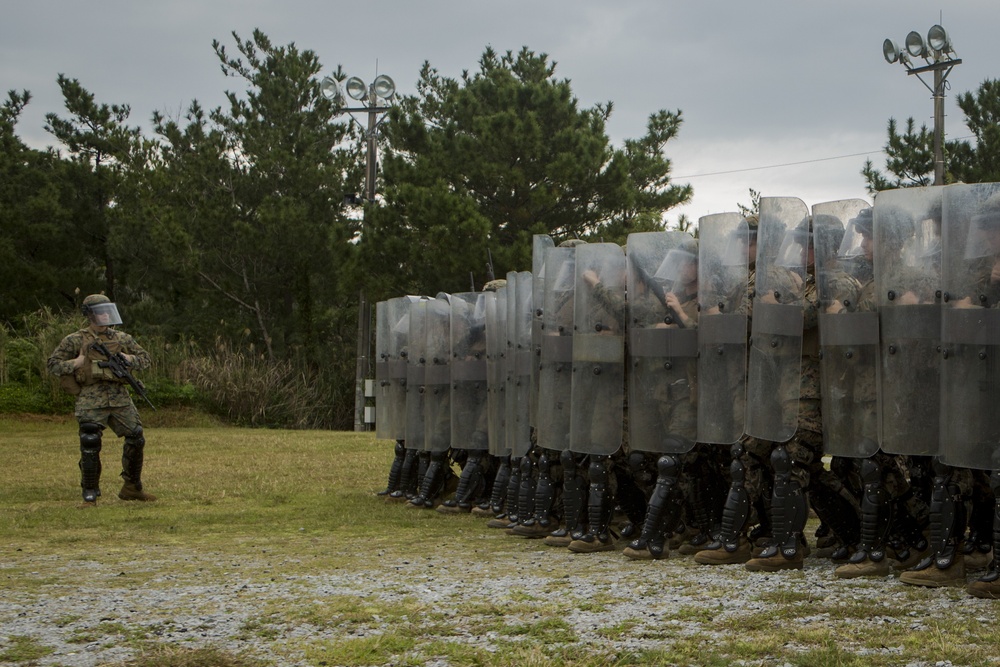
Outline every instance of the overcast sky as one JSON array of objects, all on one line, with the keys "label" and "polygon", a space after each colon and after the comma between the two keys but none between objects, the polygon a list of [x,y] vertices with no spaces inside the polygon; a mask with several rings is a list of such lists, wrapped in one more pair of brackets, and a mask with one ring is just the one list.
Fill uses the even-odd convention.
[{"label": "overcast sky", "polygon": [[240,80],[224,78],[210,44],[217,38],[235,53],[233,30],[245,38],[258,27],[276,44],[313,50],[329,72],[342,64],[346,72],[369,81],[378,73],[391,75],[402,94],[412,93],[424,60],[449,77],[474,68],[486,45],[502,52],[527,46],[557,62],[556,76],[569,79],[582,107],[613,100],[615,109],[608,128],[613,144],[644,134],[647,117],[657,109],[682,110],[684,121],[678,138],[665,147],[675,182],[693,185],[692,203],[669,211],[667,220],[737,210],[737,204],[749,204],[749,187],[766,196],[795,196],[810,204],[853,197],[868,198],[859,172],[867,156],[882,168],[888,118],[934,125],[931,92],[914,76],[882,59],[882,41],[889,37],[901,44],[912,29],[924,35],[937,22],[946,28],[962,63],[952,70],[946,106],[946,133],[952,139],[970,135],[954,97],[1000,75],[1000,52],[994,51],[1000,8],[998,0],[952,0],[948,2],[864,0],[726,2],[665,0],[600,2],[584,0],[479,2],[472,0],[414,0],[343,2],[336,0],[31,0],[6,0],[0,30],[0,81],[4,91],[28,89],[34,96],[18,127],[19,136],[35,147],[53,143],[44,130],[44,113],[65,114],[55,78],[61,73],[76,79],[102,103],[130,104],[130,124],[149,129],[153,110],[178,118],[194,98],[210,109],[222,104],[224,90],[238,91]]}]

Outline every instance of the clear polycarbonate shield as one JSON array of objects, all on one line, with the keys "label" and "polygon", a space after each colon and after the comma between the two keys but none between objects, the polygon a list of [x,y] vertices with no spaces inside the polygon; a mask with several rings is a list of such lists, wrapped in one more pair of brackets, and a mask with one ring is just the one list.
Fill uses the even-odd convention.
[{"label": "clear polycarbonate shield", "polygon": [[775,442],[785,442],[791,439],[797,430],[801,374],[804,304],[807,276],[809,237],[809,210],[800,199],[779,197],[766,198],[759,199],[759,222],[751,339],[748,362],[747,399],[747,434],[758,438]]},{"label": "clear polycarbonate shield", "polygon": [[377,303],[376,309],[376,360],[375,369],[376,439],[405,440],[406,392],[406,359],[402,355],[406,348],[408,332],[408,324],[402,327],[402,321],[408,318],[410,298],[400,297]]},{"label": "clear polycarbonate shield", "polygon": [[1000,470],[1000,362],[1000,277],[1000,240],[1000,183],[948,186],[943,193],[942,324],[940,439],[940,457],[947,465],[985,470]]},{"label": "clear polycarbonate shield", "polygon": [[907,188],[880,192],[874,206],[875,298],[879,312],[880,345],[879,404],[879,445],[889,454],[936,456],[939,448],[941,301],[940,296],[942,186],[920,188]]},{"label": "clear polycarbonate shield", "polygon": [[699,267],[698,297],[699,301],[697,406],[698,410],[697,442],[731,445],[743,437],[745,428],[748,323],[748,294],[750,231],[745,218],[738,213],[723,213],[699,218]]},{"label": "clear polycarbonate shield", "polygon": [[544,297],[544,255],[547,250],[554,247],[554,241],[547,235],[537,234],[533,236],[532,257],[532,332],[531,339],[532,347],[531,374],[530,409],[529,421],[532,426],[537,428],[539,397],[539,366],[541,351],[542,322]]},{"label": "clear polycarbonate shield", "polygon": [[451,441],[454,448],[473,450],[486,450],[488,446],[487,399],[486,308],[486,294],[479,292],[452,294],[451,306]]},{"label": "clear polycarbonate shield", "polygon": [[570,247],[548,248],[544,256],[544,281],[539,372],[539,408],[536,425],[538,446],[551,450],[563,451],[568,449],[571,423],[571,412],[573,329],[575,248]]},{"label": "clear polycarbonate shield", "polygon": [[624,337],[627,309],[625,300],[626,274],[625,256],[621,248],[615,244],[599,243],[576,246],[575,270],[576,278],[574,314],[573,368],[570,449],[575,452],[598,455],[610,455],[619,449],[622,441],[624,394]]},{"label": "clear polycarbonate shield", "polygon": [[878,315],[871,300],[862,300],[863,285],[856,271],[863,254],[843,253],[845,235],[862,212],[870,207],[863,200],[852,199],[818,204],[813,207],[813,235],[819,312],[821,391],[824,449],[829,455],[857,458],[869,457],[878,451],[878,416],[877,402],[879,337],[878,328]]},{"label": "clear polycarbonate shield", "polygon": [[490,454],[496,456],[505,456],[509,454],[505,434],[506,412],[505,398],[506,394],[506,354],[507,334],[506,330],[507,312],[507,290],[505,286],[493,292],[485,292],[486,318],[487,370],[488,449]]},{"label": "clear polycarbonate shield", "polygon": [[425,407],[425,389],[427,365],[426,343],[427,335],[427,298],[409,303],[407,344],[405,356],[407,363],[406,400],[406,447],[423,451],[426,442],[425,437],[426,412]]},{"label": "clear polycarbonate shield", "polygon": [[445,452],[451,447],[451,375],[450,324],[451,316],[450,295],[440,295],[427,303],[426,343],[426,363],[424,393],[425,407],[425,451],[436,452]]},{"label": "clear polycarbonate shield", "polygon": [[507,446],[514,458],[518,458],[530,451],[531,443],[530,415],[532,311],[532,274],[528,272],[508,272],[507,277],[507,361],[506,428]]},{"label": "clear polycarbonate shield", "polygon": [[697,432],[696,381],[697,333],[698,249],[695,240],[686,231],[631,233],[627,241],[628,368],[629,448],[636,451],[667,453],[683,453],[693,448]]},{"label": "clear polycarbonate shield", "polygon": [[115,303],[98,303],[88,306],[88,318],[93,325],[100,326],[115,326],[123,323]]}]

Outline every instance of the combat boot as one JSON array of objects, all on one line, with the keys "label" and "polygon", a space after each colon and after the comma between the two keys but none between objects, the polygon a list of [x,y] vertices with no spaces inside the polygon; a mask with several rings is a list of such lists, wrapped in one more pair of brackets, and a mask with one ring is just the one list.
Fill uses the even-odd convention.
[{"label": "combat boot", "polygon": [[543,523],[534,519],[529,522],[516,524],[511,530],[511,534],[528,538],[546,538],[552,531],[553,527],[552,522]]},{"label": "combat boot", "polygon": [[607,551],[612,551],[616,549],[616,540],[610,533],[600,536],[589,533],[578,539],[573,540],[568,546],[569,550],[578,553],[593,553]]},{"label": "combat boot", "polygon": [[158,499],[155,495],[143,491],[142,486],[126,480],[117,496],[122,500],[129,501],[139,501],[150,502]]},{"label": "combat boot", "polygon": [[711,548],[700,551],[693,556],[696,563],[708,565],[741,564],[745,563],[750,560],[752,555],[750,544],[747,538],[741,536],[734,550],[730,551],[720,543],[716,542],[712,546],[718,545],[718,548]]},{"label": "combat boot", "polygon": [[454,499],[450,499],[435,508],[438,513],[447,514],[453,514],[466,513],[470,511],[472,507],[462,507]]},{"label": "combat boot", "polygon": [[835,569],[834,574],[839,578],[848,579],[862,577],[881,577],[892,573],[893,570],[888,558],[883,558],[878,561],[874,561],[867,557],[862,560],[849,562],[839,566]]},{"label": "combat boot", "polygon": [[[759,557],[748,560],[745,565],[746,570],[754,572],[775,572],[786,570],[803,568],[803,555],[800,547],[793,550],[782,550],[776,546],[770,546]],[[786,556],[786,551],[792,552]]]},{"label": "combat boot", "polygon": [[549,546],[558,547],[567,547],[572,543],[573,539],[568,529],[561,527],[556,530],[551,532],[544,538],[543,543]]},{"label": "combat boot", "polygon": [[906,584],[929,587],[950,587],[965,586],[966,582],[964,559],[961,554],[955,554],[950,565],[941,569],[933,559],[924,559],[917,568],[922,568],[903,572],[900,576],[900,581]]}]

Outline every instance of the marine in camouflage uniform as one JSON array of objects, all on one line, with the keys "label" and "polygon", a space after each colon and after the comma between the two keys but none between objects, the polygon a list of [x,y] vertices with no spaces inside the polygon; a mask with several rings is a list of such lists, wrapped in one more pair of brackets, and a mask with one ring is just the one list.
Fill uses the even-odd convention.
[{"label": "marine in camouflage uniform", "polygon": [[88,295],[83,301],[81,311],[89,320],[88,326],[66,336],[48,358],[47,367],[50,374],[60,377],[63,387],[76,394],[75,415],[78,421],[81,456],[79,463],[83,501],[82,507],[94,507],[100,494],[102,435],[105,428],[110,427],[118,437],[124,437],[121,478],[125,481],[118,495],[121,500],[154,501],[156,497],[144,491],[141,479],[145,442],[141,421],[124,380],[115,377],[109,369],[100,365],[108,359],[92,347],[95,342],[103,343],[112,355],[121,353],[134,369],[147,369],[151,363],[149,354],[129,335],[110,327],[122,323],[116,306],[104,295]]}]

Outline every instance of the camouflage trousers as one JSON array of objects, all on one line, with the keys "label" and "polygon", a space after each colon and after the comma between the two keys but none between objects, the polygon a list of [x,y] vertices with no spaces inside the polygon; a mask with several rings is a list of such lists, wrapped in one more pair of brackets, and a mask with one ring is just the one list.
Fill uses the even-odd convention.
[{"label": "camouflage trousers", "polygon": [[132,403],[125,406],[94,408],[87,408],[76,406],[75,415],[79,423],[97,423],[111,428],[118,437],[123,437],[132,435],[142,426],[138,411]]}]

